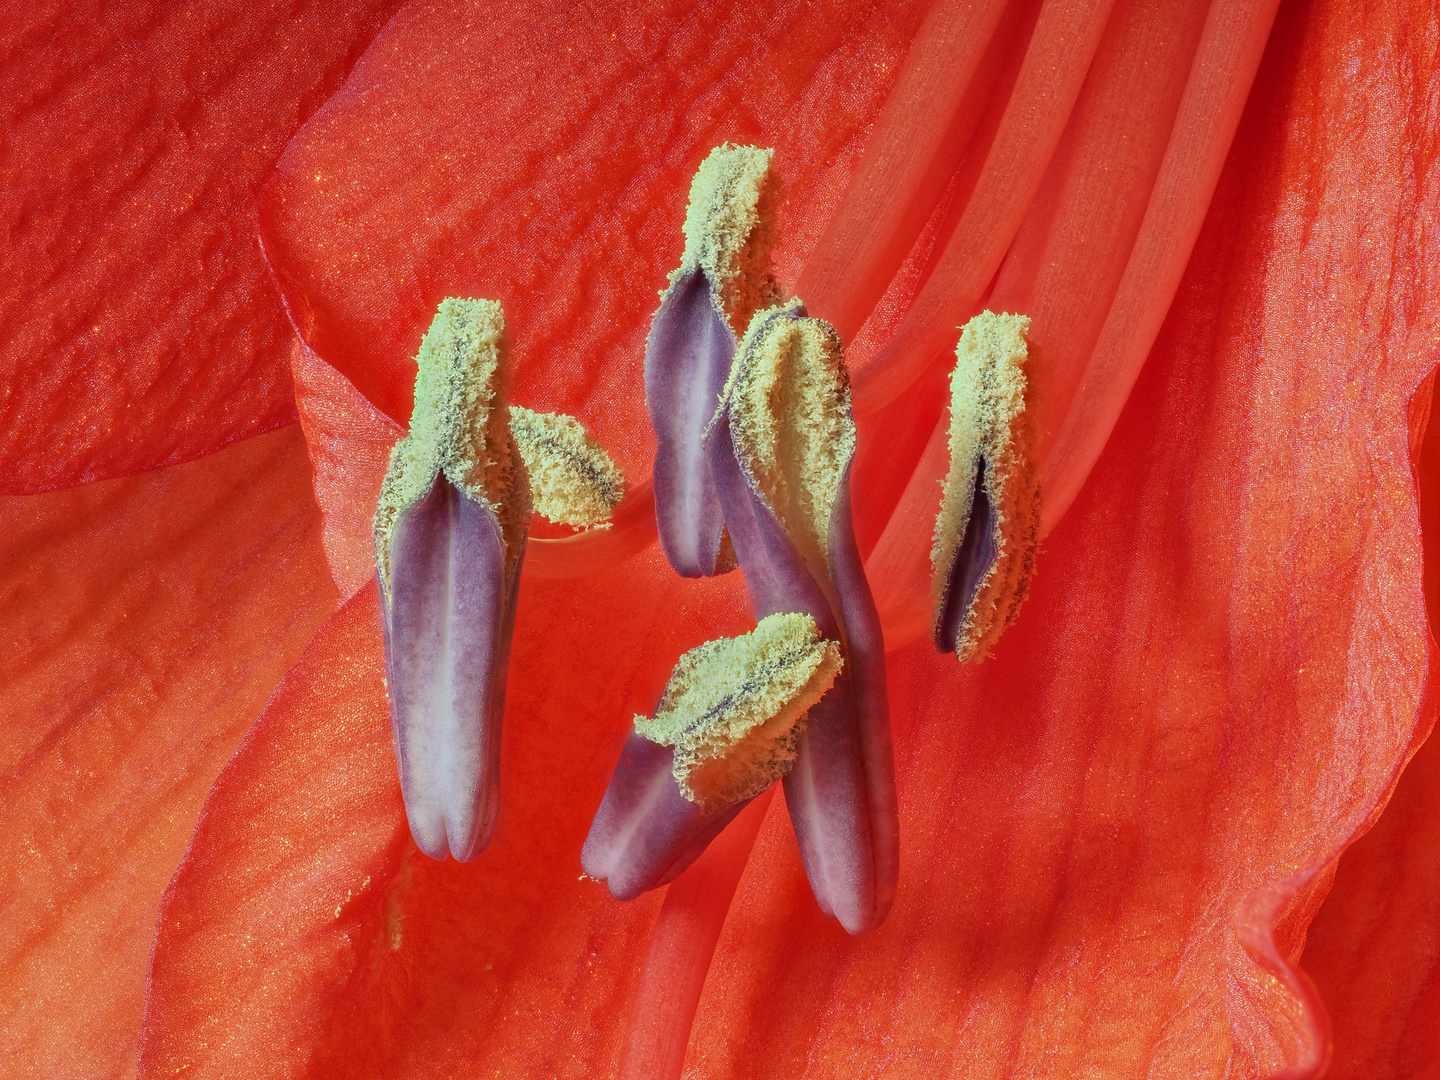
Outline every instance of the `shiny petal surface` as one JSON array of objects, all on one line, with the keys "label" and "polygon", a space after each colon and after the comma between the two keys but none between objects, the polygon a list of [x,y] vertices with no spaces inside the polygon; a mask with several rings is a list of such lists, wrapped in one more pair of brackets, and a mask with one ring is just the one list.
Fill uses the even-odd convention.
[{"label": "shiny petal surface", "polygon": [[[1396,1080],[1433,1075],[1440,1060],[1440,851],[1440,739],[1430,737],[1407,764],[1393,796],[1373,829],[1348,849],[1340,861],[1333,886],[1310,929],[1302,959],[1330,1013],[1334,1042],[1333,1060],[1326,1075],[1337,1080]],[[1412,417],[1429,406],[1429,425],[1418,457],[1426,603],[1432,629],[1440,625],[1440,428],[1433,398],[1412,404]],[[1427,689],[1433,695],[1437,686],[1432,676]]]},{"label": "shiny petal surface", "polygon": [[266,6],[231,0],[194,5],[50,0],[10,10],[0,33],[0,120],[7,135],[0,147],[0,219],[7,240],[0,250],[0,384],[0,492],[42,491],[185,461],[295,420],[286,361],[291,333],[253,240],[254,200],[289,137],[338,85],[399,0],[302,0]]},{"label": "shiny petal surface", "polygon": [[8,1069],[27,1076],[90,1077],[133,1075],[148,963],[161,893],[184,852],[209,787],[285,671],[335,604],[335,592],[325,568],[303,439],[294,426],[247,441],[197,462],[62,492],[0,498],[0,636],[7,644],[0,659],[0,913],[7,931],[0,940],[0,1041]]}]

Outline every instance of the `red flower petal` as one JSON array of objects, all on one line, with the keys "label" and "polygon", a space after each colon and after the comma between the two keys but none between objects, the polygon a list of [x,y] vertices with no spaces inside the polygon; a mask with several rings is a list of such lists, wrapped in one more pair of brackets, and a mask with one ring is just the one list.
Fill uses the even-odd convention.
[{"label": "red flower petal", "polygon": [[[874,117],[922,12],[917,3],[874,4],[842,0],[822,10],[733,1],[664,16],[617,3],[576,20],[572,6],[558,2],[475,14],[461,3],[409,7],[389,26],[346,84],[288,148],[261,204],[261,236],[285,298],[308,345],[393,419],[408,419],[415,371],[412,357],[440,299],[450,295],[501,300],[517,363],[516,401],[577,414],[636,481],[647,471],[654,447],[640,392],[644,341],[658,290],[684,247],[674,206],[682,206],[695,165],[720,141],[760,141],[777,148],[775,167],[785,188],[778,229],[790,242],[776,255],[782,277],[795,279],[796,250],[813,241],[859,150],[853,133]],[[453,65],[466,56],[463,80]]]},{"label": "red flower petal", "polygon": [[302,342],[295,340],[291,358],[297,406],[314,469],[315,496],[324,517],[324,542],[326,554],[342,600],[347,600],[376,576],[372,529],[375,507],[392,448],[404,431],[365,399],[348,380],[319,358]]},{"label": "red flower petal", "polygon": [[[814,908],[782,814],[765,824],[701,1000],[689,1062],[707,1075],[1186,1075],[1316,1073],[1324,1057],[1324,1020],[1296,959],[1336,858],[1385,802],[1405,754],[1434,719],[1406,416],[1410,394],[1431,362],[1436,317],[1433,143],[1417,136],[1436,56],[1404,16],[1336,1],[1283,11],[1245,120],[1168,324],[1089,484],[1043,554],[1031,600],[990,661],[964,670],[922,648],[894,656],[892,686],[904,845],[901,890],[887,924],[853,940]],[[402,863],[371,594],[361,593],[313,648],[217,789],[161,917],[143,1070],[158,1077],[185,1065],[234,1076],[275,1072],[283,1059],[320,1073],[589,1075],[610,1067],[652,902],[621,908],[575,874],[574,855],[632,712],[647,708],[679,649],[737,618],[735,582],[681,583],[651,553],[578,583],[527,582],[516,635],[505,755],[508,807],[494,846],[473,865]],[[648,456],[637,387],[646,300],[675,255],[684,170],[720,137],[773,133],[797,178],[855,127],[842,115],[788,145],[778,106],[802,61],[757,60],[727,34],[758,16],[752,3],[701,29],[698,15],[650,16],[644,32],[564,31],[557,16],[469,24],[440,9],[409,8],[289,154],[266,212],[266,240],[309,343],[394,417],[408,411],[409,356],[434,302],[447,293],[496,295],[513,311],[524,393],[591,412],[631,466]],[[795,199],[811,208],[786,256],[796,266],[834,192],[795,180]],[[455,82],[456,58],[498,56],[518,51],[520,73]],[[405,917],[392,950],[390,896]]]},{"label": "red flower petal", "polygon": [[[1302,959],[1330,1011],[1334,1037],[1334,1057],[1326,1076],[1336,1080],[1389,1080],[1426,1075],[1440,1059],[1440,858],[1440,741],[1431,736],[1409,762],[1387,807],[1372,831],[1360,839],[1341,859],[1332,889],[1310,929]],[[1432,628],[1440,625],[1440,426],[1432,402],[1423,402],[1431,407],[1430,424],[1419,460],[1426,602]]]},{"label": "red flower petal", "polygon": [[9,11],[3,30],[0,105],[6,138],[0,152],[0,217],[7,239],[0,262],[6,286],[0,305],[0,490],[10,493],[41,491],[185,461],[295,419],[285,364],[291,334],[254,244],[252,207],[259,186],[295,129],[333,89],[400,0],[309,0],[293,6],[257,5],[237,0],[190,5],[92,3],[35,3]]},{"label": "red flower petal", "polygon": [[162,891],[183,852],[210,785],[281,676],[334,605],[335,592],[326,573],[303,441],[294,427],[245,442],[197,463],[57,493],[0,499],[4,584],[0,599],[0,681],[5,687],[0,739],[0,907],[6,928],[0,947],[0,1041],[13,1068],[37,1077],[111,1076],[132,1070],[143,1004],[144,976]]}]

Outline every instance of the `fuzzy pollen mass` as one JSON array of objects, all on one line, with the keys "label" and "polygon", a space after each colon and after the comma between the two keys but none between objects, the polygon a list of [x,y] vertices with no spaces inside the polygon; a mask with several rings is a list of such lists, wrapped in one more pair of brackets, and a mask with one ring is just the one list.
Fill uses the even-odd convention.
[{"label": "fuzzy pollen mass", "polygon": [[407,816],[418,847],[431,857],[469,859],[485,846],[492,834],[499,806],[499,747],[511,637],[531,504],[527,474],[510,430],[507,394],[510,371],[501,307],[493,301],[450,298],[443,301],[417,353],[417,381],[410,430],[392,452],[374,519],[374,542],[381,597],[389,700]]},{"label": "fuzzy pollen mass", "polygon": [[856,445],[848,372],[839,336],[828,322],[806,317],[798,300],[757,313],[741,346],[741,361],[735,365],[725,394],[734,449],[758,495],[774,511],[784,529],[813,566],[828,574],[827,542],[834,506]]},{"label": "fuzzy pollen mass", "polygon": [[704,434],[716,410],[740,337],[755,311],[775,302],[779,295],[772,268],[774,186],[770,179],[771,150],[725,144],[712,151],[694,176],[684,225],[685,247],[681,264],[671,275],[652,323],[646,347],[645,382],[647,405],[657,437],[654,483],[658,531],[663,551],[677,572],[690,578],[728,572],[735,564],[703,446]]},{"label": "fuzzy pollen mass", "polygon": [[527,473],[535,512],[556,523],[583,529],[609,521],[625,494],[625,478],[606,452],[573,417],[562,414],[540,413],[513,404],[510,408],[510,428]]},{"label": "fuzzy pollen mass", "polygon": [[686,276],[699,272],[709,285],[716,308],[723,313],[737,339],[742,336],[756,311],[777,302],[779,293],[770,259],[776,241],[773,219],[774,186],[768,179],[774,150],[724,144],[712,150],[693,177],[684,227],[685,247],[680,267],[671,274],[671,289]]},{"label": "fuzzy pollen mass", "polygon": [[982,657],[1017,616],[1033,573],[1039,538],[1041,493],[1025,409],[1028,318],[1016,315],[986,312],[974,317],[964,329],[956,350],[957,361],[951,380],[949,463],[932,549],[933,638],[941,652],[955,652],[961,661]]},{"label": "fuzzy pollen mass", "polygon": [[653,718],[636,717],[635,732],[654,743],[674,748],[673,776],[685,798],[711,811],[758,795],[793,767],[806,713],[832,685],[843,663],[839,643],[824,640],[814,619],[807,614],[779,613],[763,618],[755,630],[741,637],[711,641],[681,656],[663,692]]}]

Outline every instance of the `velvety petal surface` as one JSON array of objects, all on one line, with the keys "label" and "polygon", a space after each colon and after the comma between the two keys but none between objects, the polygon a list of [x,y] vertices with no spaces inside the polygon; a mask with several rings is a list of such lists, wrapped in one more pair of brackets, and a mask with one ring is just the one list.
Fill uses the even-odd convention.
[{"label": "velvety petal surface", "polygon": [[[1284,7],[1203,234],[1164,332],[1088,485],[1042,553],[1030,600],[989,661],[965,669],[921,646],[889,658],[901,825],[900,887],[888,922],[856,940],[815,908],[784,815],[769,813],[700,1002],[690,1066],[713,1077],[1318,1075],[1327,1045],[1318,995],[1294,965],[1341,851],[1377,816],[1434,715],[1406,407],[1434,358],[1436,253],[1432,12],[1328,0]],[[146,1075],[340,1074],[602,1076],[613,1066],[654,900],[623,907],[575,876],[578,847],[634,713],[647,711],[680,650],[745,622],[738,580],[681,583],[654,550],[583,580],[522,585],[502,767],[508,800],[494,844],[471,866],[407,861],[384,715],[375,597],[362,590],[317,642],[215,791],[161,919],[145,1048]],[[876,12],[867,21],[741,8],[590,20],[568,30],[550,9],[468,20],[438,4],[408,7],[287,155],[264,212],[265,240],[306,341],[387,413],[404,418],[423,314],[444,294],[499,296],[516,340],[521,402],[580,413],[628,467],[649,461],[639,377],[646,317],[679,244],[675,229],[690,167],[720,139],[775,137],[777,170],[791,179],[789,281],[833,205],[876,92],[914,22]],[[512,67],[474,66],[455,80],[455,59],[506,54]]]},{"label": "velvety petal surface", "polygon": [[60,492],[0,498],[0,637],[7,643],[0,660],[0,902],[0,1056],[11,1075],[66,1077],[132,1076],[160,895],[183,854],[209,787],[279,680],[334,605],[301,432],[292,425],[189,464]]},{"label": "velvety petal surface", "polygon": [[42,491],[185,461],[295,419],[286,362],[291,333],[254,241],[254,203],[259,187],[294,131],[336,87],[400,0],[300,0],[258,5],[239,0],[169,5],[137,0],[44,0],[11,8],[0,31],[0,221],[7,237],[0,251],[0,385],[0,492]]}]

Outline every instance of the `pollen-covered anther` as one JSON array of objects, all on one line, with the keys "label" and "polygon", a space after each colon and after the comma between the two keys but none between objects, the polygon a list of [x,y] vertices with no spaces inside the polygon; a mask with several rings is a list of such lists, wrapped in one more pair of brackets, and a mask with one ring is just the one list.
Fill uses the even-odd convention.
[{"label": "pollen-covered anther", "polygon": [[777,301],[779,293],[772,269],[774,185],[769,174],[773,150],[725,144],[712,151],[694,176],[684,225],[685,247],[680,266],[671,274],[647,338],[645,365],[646,401],[658,442],[653,474],[658,534],[664,554],[678,573],[690,577],[715,575],[734,569],[735,562],[702,443],[734,359],[737,342],[755,311]]},{"label": "pollen-covered anther", "polygon": [[685,798],[711,811],[754,797],[791,770],[807,712],[833,684],[843,662],[840,644],[823,639],[815,620],[807,614],[785,613],[768,616],[750,634],[708,642],[680,657],[651,719],[636,717],[635,733],[652,742],[674,748],[673,776]]},{"label": "pollen-covered anther", "polygon": [[424,497],[441,474],[463,494],[489,508],[498,517],[507,548],[507,561],[519,558],[531,511],[529,485],[509,427],[506,397],[510,374],[500,303],[481,299],[448,298],[442,301],[418,351],[414,406],[407,435],[394,447],[378,501],[374,525],[378,569],[382,586],[388,584],[393,530],[401,512]]},{"label": "pollen-covered anther", "polygon": [[543,413],[512,405],[510,409],[510,427],[528,475],[534,510],[551,521],[581,529],[608,522],[625,494],[624,476],[605,451],[574,418],[563,414]]},{"label": "pollen-covered anther", "polygon": [[725,394],[734,449],[759,493],[810,563],[823,572],[828,569],[826,548],[832,514],[846,468],[855,451],[856,431],[851,412],[849,377],[839,336],[829,322],[804,316],[799,300],[758,312],[747,332]]},{"label": "pollen-covered anther", "polygon": [[510,373],[500,306],[488,300],[446,299],[419,347],[414,407],[409,432],[393,449],[374,519],[376,565],[380,583],[388,693],[406,811],[417,846],[431,857],[469,859],[488,843],[498,815],[500,737],[510,645],[531,502],[527,476],[510,431],[506,393]]},{"label": "pollen-covered anther", "polygon": [[1017,616],[1032,576],[1039,538],[1041,493],[1025,406],[1028,319],[1024,316],[984,312],[973,318],[964,329],[956,350],[957,360],[951,382],[949,463],[932,549],[933,632],[937,647],[943,652],[955,652],[961,661],[983,656]]},{"label": "pollen-covered anther", "polygon": [[684,226],[685,246],[680,267],[671,274],[672,286],[694,270],[704,273],[717,307],[725,314],[737,339],[742,336],[754,312],[776,302],[780,296],[770,259],[776,240],[773,219],[775,186],[769,175],[774,150],[725,144],[714,149],[701,164],[693,178]]}]

